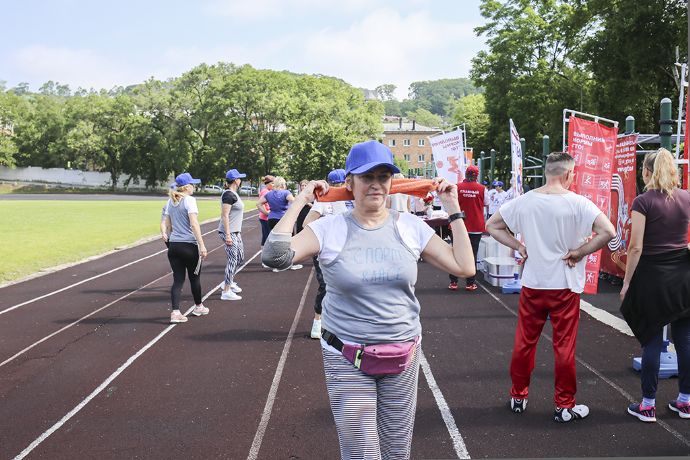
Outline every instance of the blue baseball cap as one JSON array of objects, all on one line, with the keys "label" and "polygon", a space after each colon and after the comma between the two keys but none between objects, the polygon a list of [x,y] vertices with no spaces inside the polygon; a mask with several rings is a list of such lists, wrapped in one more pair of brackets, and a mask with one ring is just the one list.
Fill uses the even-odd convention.
[{"label": "blue baseball cap", "polygon": [[195,179],[188,173],[182,173],[175,178],[175,185],[179,187],[191,184],[198,184],[202,181],[199,179]]},{"label": "blue baseball cap", "polygon": [[231,181],[237,179],[246,177],[246,174],[239,173],[237,169],[232,169],[226,172],[226,179]]},{"label": "blue baseball cap", "polygon": [[503,187],[504,183],[501,181],[498,180],[494,181],[492,185],[495,187],[498,186]]},{"label": "blue baseball cap", "polygon": [[386,166],[394,173],[399,173],[400,171],[393,161],[393,155],[390,149],[383,144],[375,140],[365,142],[356,144],[351,148],[346,160],[346,167],[345,171],[346,175],[353,174],[362,174],[380,166]]},{"label": "blue baseball cap", "polygon": [[346,176],[345,171],[344,169],[335,169],[330,172],[327,177],[327,180],[329,183],[336,184],[344,183],[345,181]]}]

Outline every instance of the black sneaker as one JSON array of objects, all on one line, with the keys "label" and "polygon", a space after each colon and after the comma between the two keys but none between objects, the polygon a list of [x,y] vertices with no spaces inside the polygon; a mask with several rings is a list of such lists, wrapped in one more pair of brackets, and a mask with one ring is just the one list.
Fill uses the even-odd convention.
[{"label": "black sneaker", "polygon": [[511,411],[515,413],[521,413],[525,411],[526,409],[527,404],[528,400],[526,399],[521,399],[513,398],[511,397],[509,404]]},{"label": "black sneaker", "polygon": [[554,421],[561,423],[566,423],[575,420],[579,420],[584,418],[589,415],[589,408],[585,405],[576,405],[571,408],[564,408],[556,407],[554,414]]},{"label": "black sneaker", "polygon": [[644,406],[640,403],[633,403],[628,406],[627,412],[637,418],[641,421],[646,422],[656,422],[655,411],[655,406]]},{"label": "black sneaker", "polygon": [[679,403],[676,400],[669,402],[668,408],[677,413],[681,418],[686,419],[690,419],[690,403]]}]

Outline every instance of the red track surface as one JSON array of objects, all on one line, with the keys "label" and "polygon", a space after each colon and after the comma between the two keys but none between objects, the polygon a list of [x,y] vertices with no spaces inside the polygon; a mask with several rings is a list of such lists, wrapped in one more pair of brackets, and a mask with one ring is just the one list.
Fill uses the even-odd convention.
[{"label": "red track surface", "polygon": [[[257,256],[236,277],[243,290],[243,301],[221,302],[217,290],[205,301],[212,313],[172,328],[59,427],[45,437],[46,432],[81,403],[129,359],[169,327],[169,266],[164,252],[110,274],[0,314],[0,363],[29,348],[0,367],[0,458],[13,458],[39,439],[27,458],[247,459],[254,441],[260,458],[338,459],[338,443],[327,398],[318,341],[308,339],[316,286],[309,263],[302,270],[273,273],[262,268]],[[578,401],[590,405],[591,417],[578,423],[560,425],[552,422],[553,360],[548,339],[541,339],[527,413],[518,416],[507,411],[508,373],[518,296],[505,296],[489,286],[499,301],[482,288],[472,293],[447,291],[447,276],[421,262],[417,293],[422,305],[423,351],[471,458],[651,456],[690,456],[690,424],[663,408],[677,394],[677,380],[661,381],[657,399],[659,424],[643,424],[626,414],[627,396],[639,397],[639,377],[629,366],[639,351],[636,341],[583,314],[578,341]],[[165,249],[158,240],[0,290],[0,311]],[[413,449],[413,458],[458,458],[454,445],[426,379],[421,372]],[[225,255],[214,231],[205,237],[211,252],[201,274],[204,294],[222,281]],[[247,260],[259,250],[260,231],[256,218],[245,220],[243,235]],[[305,298],[280,380],[274,377],[302,299]],[[263,438],[257,435],[272,384],[278,387]],[[36,342],[111,302],[108,307],[40,343]],[[611,310],[615,293],[600,295]],[[184,288],[185,304],[192,305],[187,283]],[[211,231],[216,224],[206,224],[203,231]],[[596,305],[597,297],[587,299]]]}]

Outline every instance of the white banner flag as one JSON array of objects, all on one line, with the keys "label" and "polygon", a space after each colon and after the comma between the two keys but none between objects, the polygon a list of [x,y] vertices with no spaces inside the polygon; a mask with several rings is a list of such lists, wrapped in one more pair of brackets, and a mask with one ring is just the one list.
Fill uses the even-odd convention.
[{"label": "white banner flag", "polygon": [[430,138],[433,158],[439,176],[454,184],[461,182],[464,178],[465,170],[467,166],[466,157],[464,152],[463,131],[459,129],[457,130]]},{"label": "white banner flag", "polygon": [[510,184],[513,188],[513,192],[516,196],[523,194],[522,180],[523,182],[523,154],[519,135],[511,118],[509,121],[510,127],[511,155],[511,176],[515,184]]}]

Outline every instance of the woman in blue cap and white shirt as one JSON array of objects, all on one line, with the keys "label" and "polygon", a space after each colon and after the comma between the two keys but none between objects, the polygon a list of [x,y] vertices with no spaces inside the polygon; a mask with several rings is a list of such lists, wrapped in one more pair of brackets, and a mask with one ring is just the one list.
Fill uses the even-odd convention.
[{"label": "woman in blue cap and white shirt", "polygon": [[354,195],[354,209],[343,214],[326,216],[308,224],[302,232],[291,238],[291,231],[301,205],[327,192],[329,185],[323,181],[312,181],[299,195],[269,236],[262,255],[263,262],[272,267],[285,268],[295,261],[318,255],[327,287],[322,318],[323,332],[321,342],[327,388],[339,438],[342,458],[409,459],[416,403],[421,331],[419,316],[420,305],[415,295],[418,260],[420,256],[443,271],[466,277],[475,274],[472,250],[458,202],[456,186],[441,179],[437,181],[437,190],[448,212],[455,239],[452,247],[445,243],[418,216],[386,209],[386,200],[392,185],[392,174],[398,172],[390,149],[375,140],[354,145],[346,160],[346,186]]},{"label": "woman in blue cap and white shirt", "polygon": [[225,190],[221,196],[221,217],[218,230],[219,235],[224,244],[227,259],[223,289],[221,295],[221,300],[240,300],[243,298],[238,295],[242,290],[233,279],[244,258],[243,242],[241,236],[244,208],[244,203],[237,192],[246,174],[239,173],[237,169],[231,169],[226,174]]},{"label": "woman in blue cap and white shirt", "polygon": [[169,190],[169,199],[163,211],[165,222],[164,226],[167,231],[163,233],[163,240],[169,243],[168,252],[168,257],[173,273],[173,284],[171,288],[171,301],[172,309],[170,323],[182,323],[187,321],[187,317],[180,312],[180,302],[181,292],[185,279],[185,271],[188,274],[195,306],[191,313],[197,316],[207,315],[210,310],[202,304],[200,275],[202,260],[206,258],[207,254],[198,220],[198,209],[196,200],[192,195],[194,191],[194,184],[200,183],[200,179],[195,179],[188,173],[182,173],[176,177],[175,182]]}]

